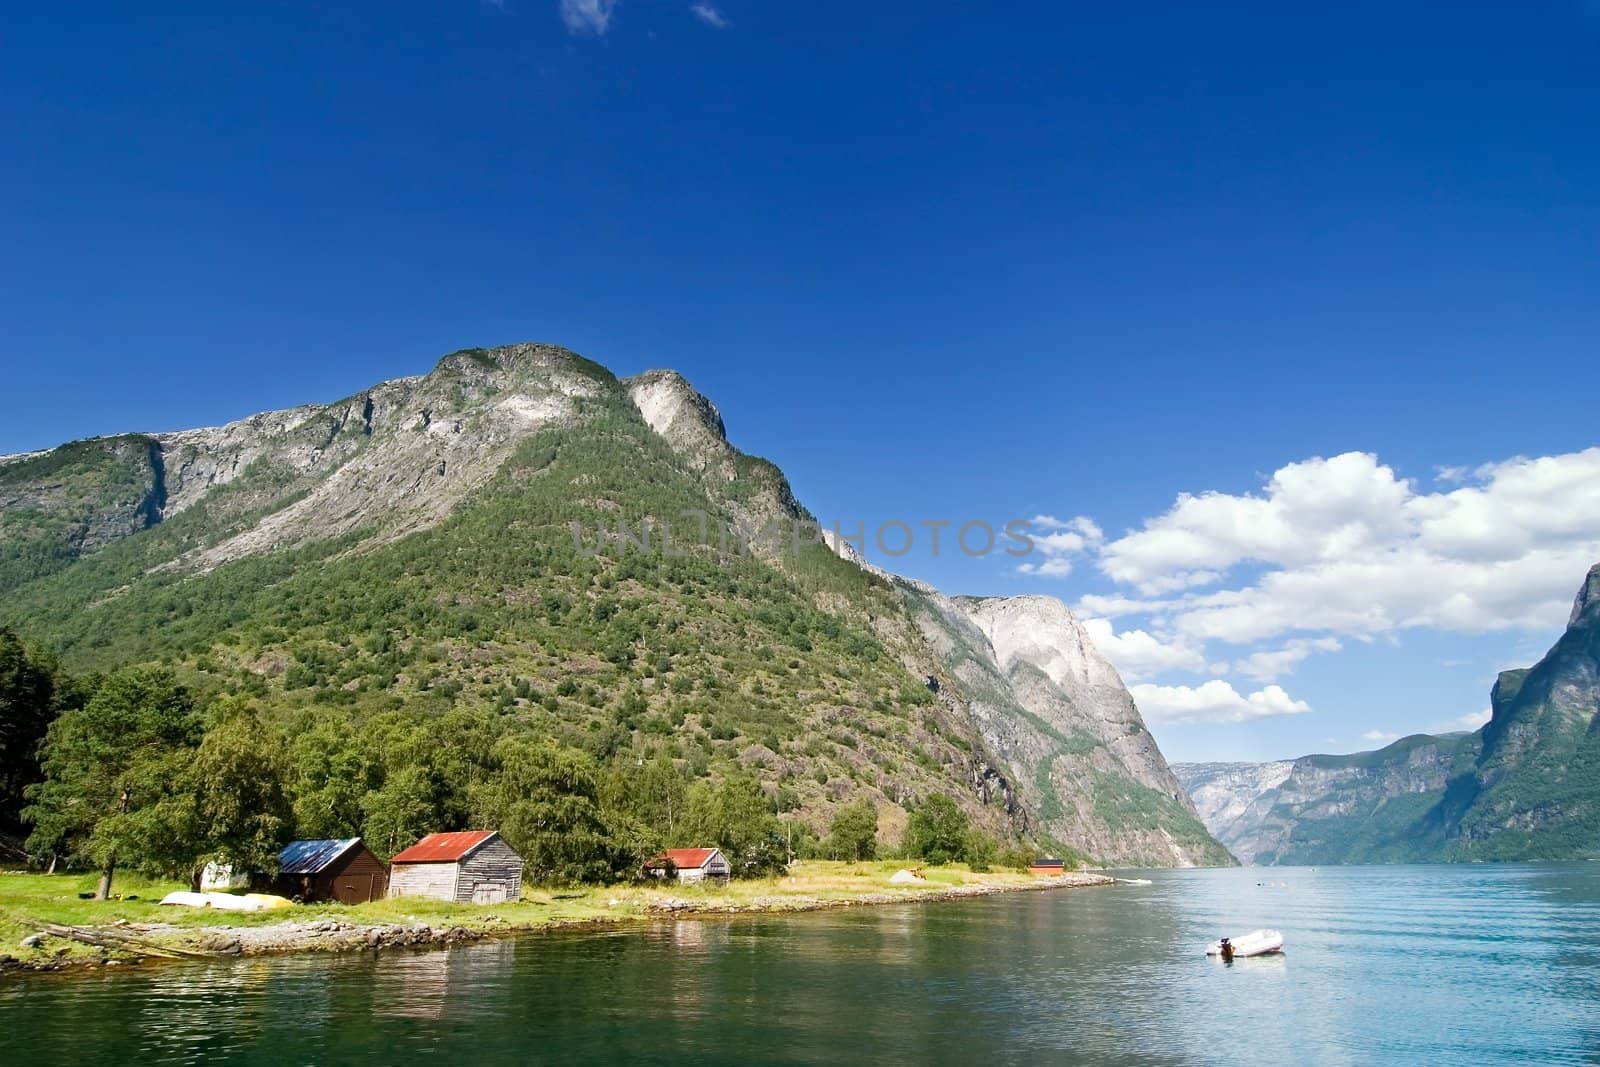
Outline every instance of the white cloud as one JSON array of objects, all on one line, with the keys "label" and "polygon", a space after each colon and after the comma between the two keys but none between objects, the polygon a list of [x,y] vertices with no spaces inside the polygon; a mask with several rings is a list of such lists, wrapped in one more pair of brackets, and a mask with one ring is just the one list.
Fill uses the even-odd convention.
[{"label": "white cloud", "polygon": [[[1466,634],[1516,628],[1540,631],[1561,624],[1577,580],[1600,555],[1600,447],[1581,452],[1488,464],[1458,475],[1465,483],[1448,491],[1424,493],[1368,453],[1352,453],[1289,464],[1274,473],[1259,494],[1183,494],[1168,511],[1099,549],[1099,566],[1113,580],[1135,586],[1148,599],[1168,597],[1150,612],[1170,620],[1173,631],[1197,642],[1250,643],[1297,631],[1367,638],[1418,626]],[[1198,586],[1222,583],[1233,568],[1249,563],[1253,577],[1231,587],[1202,593]]]},{"label": "white cloud", "polygon": [[1458,728],[1470,731],[1476,730],[1487,724],[1492,717],[1492,712],[1489,708],[1479,712],[1461,716],[1456,722]]},{"label": "white cloud", "polygon": [[1107,596],[1089,594],[1080,598],[1072,608],[1079,617],[1097,617],[1114,618],[1132,614],[1145,614],[1162,611],[1168,606],[1166,602],[1158,599],[1134,598],[1113,595]]},{"label": "white cloud", "polygon": [[1077,516],[1069,520],[1062,520],[1053,515],[1040,513],[1028,520],[1032,525],[1046,531],[1069,530],[1076,531],[1097,544],[1103,541],[1104,535],[1098,524],[1086,516]]},{"label": "white cloud", "polygon": [[[1283,465],[1251,492],[1182,494],[1167,510],[1112,538],[1086,517],[1034,516],[1037,553],[1020,568],[1024,573],[1056,578],[1097,566],[1118,588],[1081,596],[1074,607],[1096,645],[1132,683],[1131,691],[1150,723],[1236,723],[1311,711],[1277,684],[1313,656],[1336,654],[1353,645],[1397,646],[1409,629],[1466,635],[1520,630],[1540,651],[1509,650],[1507,663],[1537,659],[1549,634],[1565,623],[1574,591],[1590,565],[1600,559],[1600,447],[1583,451],[1402,475],[1370,453],[1353,452]],[[1429,730],[1478,729],[1489,717],[1485,712],[1437,722]],[[1362,741],[1389,744],[1396,735],[1374,728]]]},{"label": "white cloud", "polygon": [[1576,583],[1600,553],[1600,537],[1593,542],[1533,551],[1517,559],[1477,562],[1442,558],[1411,545],[1376,553],[1372,557],[1269,572],[1252,586],[1199,596],[1169,605],[1176,629],[1197,638],[1249,643],[1298,630],[1370,637],[1418,627],[1473,634],[1516,628],[1539,630],[1559,625],[1567,615]]},{"label": "white cloud", "polygon": [[1315,652],[1338,652],[1343,647],[1338,639],[1330,637],[1311,639],[1295,638],[1279,649],[1258,651],[1233,663],[1232,670],[1258,681],[1270,682],[1292,673],[1297,666]]},{"label": "white cloud", "polygon": [[1117,633],[1109,620],[1101,618],[1087,618],[1082,622],[1098,650],[1111,660],[1125,679],[1139,679],[1170,670],[1199,671],[1207,667],[1204,655],[1199,649],[1180,643],[1167,642],[1143,630],[1133,630]]},{"label": "white cloud", "polygon": [[1046,577],[1065,577],[1071,574],[1073,567],[1072,560],[1062,557],[1057,557],[1037,563],[1021,563],[1017,568],[1018,573]]},{"label": "white cloud", "polygon": [[1032,543],[1032,556],[1017,567],[1017,573],[1050,577],[1063,577],[1071,573],[1075,559],[1089,553],[1098,551],[1104,543],[1104,534],[1100,527],[1087,517],[1080,516],[1067,520],[1060,520],[1054,516],[1041,514],[1028,520],[1034,530],[1029,536]]},{"label": "white cloud", "polygon": [[1280,686],[1270,685],[1247,696],[1241,695],[1226,681],[1213,679],[1197,687],[1138,684],[1129,688],[1146,721],[1172,723],[1235,723],[1262,718],[1308,713],[1312,708],[1304,701],[1292,699]]},{"label": "white cloud", "polygon": [[1412,489],[1368,453],[1348,453],[1328,459],[1317,458],[1284,466],[1267,483],[1265,495],[1183,494],[1168,512],[1105,547],[1101,568],[1116,581],[1143,585],[1184,573],[1221,571],[1248,560],[1299,566],[1329,559],[1345,559],[1368,552],[1404,529],[1400,513]]},{"label": "white cloud", "polygon": [[1140,592],[1148,596],[1156,597],[1213,584],[1221,580],[1222,574],[1215,570],[1196,569],[1198,570],[1179,571],[1172,574],[1155,577],[1139,583],[1138,587]]},{"label": "white cloud", "polygon": [[729,27],[730,23],[722,13],[714,6],[708,3],[694,3],[690,9],[691,13],[706,24],[716,29],[724,29]]},{"label": "white cloud", "polygon": [[563,23],[571,33],[578,34],[586,33],[601,36],[607,32],[618,0],[560,0],[559,11]]}]

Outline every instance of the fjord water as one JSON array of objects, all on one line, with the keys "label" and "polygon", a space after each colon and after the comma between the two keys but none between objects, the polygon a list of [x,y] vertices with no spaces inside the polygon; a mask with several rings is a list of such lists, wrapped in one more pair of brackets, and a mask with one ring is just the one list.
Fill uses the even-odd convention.
[{"label": "fjord water", "polygon": [[[1464,1064],[1592,1062],[1600,1057],[1600,864],[1563,865],[1289,868],[1148,872],[1152,885],[1016,894],[969,901],[651,925],[604,932],[540,935],[455,949],[345,957],[285,957],[78,977],[34,976],[0,983],[0,1048],[10,1064],[248,1063],[911,1062]],[[1201,955],[1206,940],[1266,925],[1285,932],[1286,955],[1224,964]]]}]

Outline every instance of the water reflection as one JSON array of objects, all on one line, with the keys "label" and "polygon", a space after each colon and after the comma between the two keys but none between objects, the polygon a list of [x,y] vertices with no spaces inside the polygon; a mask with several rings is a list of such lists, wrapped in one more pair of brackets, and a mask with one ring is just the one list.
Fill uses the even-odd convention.
[{"label": "water reflection", "polygon": [[[161,1063],[388,1063],[425,1056],[446,1062],[891,1062],[1212,1063],[1221,1044],[1230,1063],[1584,1063],[1600,1058],[1600,872],[1594,864],[1561,867],[1282,869],[1272,888],[1254,871],[1154,872],[1152,885],[775,917],[663,922],[641,928],[488,942],[449,950],[244,961],[69,980],[25,980],[0,984],[0,1033],[6,1060],[27,1065]],[[1221,962],[1202,955],[1214,937],[1264,926],[1285,931],[1287,956]]]},{"label": "water reflection", "polygon": [[495,988],[511,980],[516,963],[515,947],[510,941],[490,941],[452,950],[423,950],[377,955],[371,974],[371,1015],[379,1017],[443,1020],[453,1008],[470,1013],[481,1008],[477,998],[463,995],[470,990]]}]

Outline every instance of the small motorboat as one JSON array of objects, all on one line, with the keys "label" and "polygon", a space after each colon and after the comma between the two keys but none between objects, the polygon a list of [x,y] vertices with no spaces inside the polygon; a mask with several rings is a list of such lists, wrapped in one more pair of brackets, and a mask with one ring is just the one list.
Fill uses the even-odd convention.
[{"label": "small motorboat", "polygon": [[1206,951],[1207,956],[1219,956],[1225,959],[1244,958],[1279,953],[1282,949],[1284,939],[1280,932],[1275,930],[1259,929],[1235,938],[1224,938],[1208,945]]}]

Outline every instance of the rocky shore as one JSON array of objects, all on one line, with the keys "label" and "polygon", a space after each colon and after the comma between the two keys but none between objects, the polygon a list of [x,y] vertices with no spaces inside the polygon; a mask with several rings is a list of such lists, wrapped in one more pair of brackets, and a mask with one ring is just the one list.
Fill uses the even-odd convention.
[{"label": "rocky shore", "polygon": [[816,911],[855,907],[951,901],[1011,892],[1029,892],[1111,885],[1116,879],[1093,873],[1072,873],[1020,883],[1012,880],[870,892],[765,893],[742,899],[718,894],[668,895],[621,892],[605,900],[605,911],[588,915],[541,914],[525,910],[511,919],[494,910],[464,909],[454,922],[358,922],[328,917],[263,924],[195,927],[166,922],[138,923],[120,922],[110,926],[69,928],[87,937],[118,940],[94,954],[71,953],[73,938],[51,933],[33,935],[30,958],[0,954],[0,974],[26,972],[83,972],[178,959],[222,958],[312,952],[350,952],[448,946],[529,933],[640,923],[664,918],[687,919]]}]

